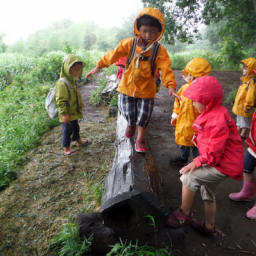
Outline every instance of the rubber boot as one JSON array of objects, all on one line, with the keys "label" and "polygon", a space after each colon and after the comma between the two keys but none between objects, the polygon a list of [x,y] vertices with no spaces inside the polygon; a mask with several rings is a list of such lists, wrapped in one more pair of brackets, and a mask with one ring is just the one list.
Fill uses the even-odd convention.
[{"label": "rubber boot", "polygon": [[256,182],[251,182],[245,179],[244,178],[243,185],[243,186],[241,191],[237,193],[233,193],[229,194],[229,198],[232,200],[237,201],[252,201],[254,197],[254,195],[256,191]]},{"label": "rubber boot", "polygon": [[255,204],[251,209],[247,211],[246,215],[249,219],[256,220],[256,202]]}]

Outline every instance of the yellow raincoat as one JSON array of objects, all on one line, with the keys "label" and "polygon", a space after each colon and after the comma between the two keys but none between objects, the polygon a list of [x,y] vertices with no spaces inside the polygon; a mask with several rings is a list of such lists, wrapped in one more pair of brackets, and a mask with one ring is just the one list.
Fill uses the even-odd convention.
[{"label": "yellow raincoat", "polygon": [[[241,61],[248,69],[248,74],[245,76],[240,78],[242,82],[238,90],[235,98],[235,102],[232,109],[233,113],[240,116],[247,117],[252,117],[254,110],[254,104],[256,97],[256,93],[255,86],[254,82],[251,82],[248,87],[248,82],[252,79],[254,75],[253,70],[256,69],[256,59],[254,58],[248,58]],[[249,110],[247,113],[242,110],[245,108]]]},{"label": "yellow raincoat", "polygon": [[[175,140],[176,144],[189,147],[196,146],[191,142],[193,135],[195,132],[192,126],[196,118],[198,117],[199,113],[193,106],[193,100],[184,97],[184,93],[187,88],[191,82],[183,85],[178,92],[178,94],[181,98],[180,102],[176,97],[175,99],[173,111],[172,118],[177,118],[175,132]],[[210,65],[208,61],[202,58],[194,58],[188,63],[182,72],[183,75],[187,75],[188,73],[194,77],[198,77],[202,76],[209,75],[210,71]]]},{"label": "yellow raincoat", "polygon": [[[155,98],[156,94],[156,87],[154,78],[151,73],[151,67],[149,61],[142,61],[139,59],[139,55],[147,56],[151,56],[152,50],[153,42],[142,48],[137,44],[135,56],[131,62],[128,69],[125,71],[117,89],[117,91],[129,96],[133,97],[142,98]],[[161,78],[163,85],[167,88],[176,88],[176,83],[172,69],[170,68],[171,64],[171,61],[168,54],[166,49],[161,45],[158,52],[155,63],[156,67],[154,71],[156,75],[161,70]],[[116,62],[122,57],[125,56],[129,57],[132,46],[132,38],[128,38],[121,41],[117,47],[113,50],[108,52],[103,58],[101,58],[97,64],[97,67],[101,69],[102,68],[107,67]],[[158,38],[154,41],[158,41],[162,38],[164,31],[165,25],[163,16],[161,12],[157,9],[153,8],[144,8],[139,14],[136,19],[134,23],[134,36],[138,39],[140,38],[140,34],[137,28],[137,19],[144,15],[148,15],[153,17],[159,21],[163,29],[159,33]]]}]

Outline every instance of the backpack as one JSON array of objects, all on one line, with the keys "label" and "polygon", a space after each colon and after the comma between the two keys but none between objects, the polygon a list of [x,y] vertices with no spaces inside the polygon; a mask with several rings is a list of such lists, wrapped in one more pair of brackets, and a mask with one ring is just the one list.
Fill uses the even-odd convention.
[{"label": "backpack", "polygon": [[[53,119],[57,117],[58,117],[58,111],[55,98],[55,86],[54,88],[50,88],[50,91],[47,96],[45,102],[45,109],[47,110],[49,117]],[[70,92],[71,86],[68,81],[64,78],[61,78],[57,81],[61,81],[64,82],[67,86],[67,87]]]},{"label": "backpack", "polygon": [[[143,61],[149,61],[150,63],[151,69],[151,73],[154,78],[156,85],[156,92],[160,92],[159,91],[161,87],[161,83],[160,74],[154,75],[155,66],[155,62],[158,51],[161,45],[159,42],[155,42],[153,46],[152,55],[150,56],[142,56],[139,58]],[[135,55],[136,51],[136,39],[137,38],[133,37],[132,42],[132,47],[131,49],[129,58],[127,58],[126,65],[125,69],[126,68],[127,70],[131,62]]]}]

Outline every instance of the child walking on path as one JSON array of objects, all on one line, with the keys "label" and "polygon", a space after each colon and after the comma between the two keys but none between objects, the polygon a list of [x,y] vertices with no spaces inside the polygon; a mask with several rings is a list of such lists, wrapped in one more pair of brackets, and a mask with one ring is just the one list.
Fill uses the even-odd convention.
[{"label": "child walking on path", "polygon": [[[244,161],[243,180],[243,186],[240,192],[236,193],[230,193],[229,198],[235,201],[253,201],[256,190],[256,177],[253,172],[254,172],[254,168],[256,167],[256,143],[255,145],[256,139],[256,111],[255,111],[252,118],[252,122],[250,128],[250,133],[248,138],[246,142],[248,146],[248,150],[245,155]],[[246,216],[251,219],[256,219],[256,202],[254,206],[254,207],[247,211]],[[255,75],[254,76],[254,86],[256,86],[256,70],[254,70]]]},{"label": "child walking on path", "polygon": [[74,155],[78,153],[71,149],[70,146],[71,140],[76,142],[76,146],[83,146],[88,144],[91,142],[88,140],[84,140],[80,138],[80,128],[77,120],[83,117],[82,112],[82,107],[85,105],[82,101],[80,90],[76,87],[76,81],[81,78],[84,62],[80,58],[73,54],[69,54],[64,57],[61,68],[60,79],[56,84],[55,93],[56,102],[59,114],[59,120],[62,124],[62,129],[63,133],[62,140],[62,146],[64,149],[64,155]]},{"label": "child walking on path", "polygon": [[[154,45],[163,37],[165,25],[163,15],[158,9],[152,8],[144,8],[138,15],[134,23],[134,34],[136,41],[135,55],[128,67],[124,73],[117,89],[119,93],[118,105],[121,112],[127,121],[127,127],[124,135],[128,138],[132,138],[135,134],[137,125],[138,129],[138,134],[135,145],[135,150],[142,153],[147,151],[145,140],[145,135],[147,126],[150,120],[154,105],[154,99],[156,95],[156,85],[154,77],[160,70],[162,82],[169,90],[169,94],[179,97],[176,93],[176,83],[172,69],[170,68],[171,62],[166,49],[161,45],[156,56],[154,74],[150,63],[150,59]],[[109,66],[117,61],[122,57],[125,56],[129,57],[131,52],[133,39],[132,38],[128,38],[121,41],[117,47],[113,50],[108,52],[104,57],[99,60],[96,67],[87,74],[87,78],[98,72],[101,69]]]},{"label": "child walking on path", "polygon": [[176,144],[180,145],[180,156],[170,160],[170,164],[178,165],[183,166],[188,164],[188,159],[190,155],[190,148],[192,151],[193,158],[199,156],[199,152],[197,147],[193,144],[192,139],[194,132],[195,132],[192,126],[199,113],[195,107],[193,107],[193,101],[183,96],[185,91],[191,83],[197,78],[202,76],[206,76],[210,74],[210,65],[208,61],[202,58],[194,58],[188,63],[182,72],[183,78],[188,82],[181,87],[177,94],[181,97],[181,100],[175,99],[174,105],[171,122],[171,126],[175,126],[175,140]]},{"label": "child walking on path", "polygon": [[[180,169],[182,185],[182,202],[180,208],[171,213],[168,218],[167,223],[168,227],[177,227],[183,224],[191,224],[194,229],[209,237],[216,237],[218,234],[215,225],[216,205],[215,196],[218,184],[228,177],[239,180],[242,178],[243,162],[243,150],[242,141],[236,127],[235,123],[231,118],[227,109],[222,106],[222,101],[223,93],[221,85],[216,78],[209,76],[204,76],[196,79],[185,91],[184,96],[192,100],[194,105],[200,114],[195,121],[193,125],[196,133],[193,139],[199,150],[200,156],[194,158],[192,162]],[[204,221],[200,222],[193,219],[192,208],[196,192],[200,186],[202,199],[204,201],[205,217]]]},{"label": "child walking on path", "polygon": [[256,69],[256,59],[254,58],[248,58],[241,61],[243,66],[243,77],[241,77],[242,84],[239,88],[236,95],[234,104],[232,109],[233,113],[237,115],[237,121],[236,119],[237,128],[240,133],[242,140],[246,140],[246,134],[250,127],[251,118],[253,114],[256,95],[256,91],[255,86],[254,84],[250,82],[253,78],[253,70]]}]

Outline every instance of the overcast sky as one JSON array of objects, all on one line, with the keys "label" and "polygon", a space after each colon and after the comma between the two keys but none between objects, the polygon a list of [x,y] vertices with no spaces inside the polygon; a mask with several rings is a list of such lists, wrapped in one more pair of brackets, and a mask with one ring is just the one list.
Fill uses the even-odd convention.
[{"label": "overcast sky", "polygon": [[5,33],[4,43],[11,44],[21,38],[26,39],[29,34],[38,30],[46,27],[55,21],[65,19],[70,19],[74,21],[86,21],[90,20],[101,26],[113,26],[117,25],[121,26],[124,18],[127,18],[133,14],[137,14],[139,10],[143,8],[143,6],[140,0],[62,0],[6,0],[1,1],[0,14],[0,34]]}]

